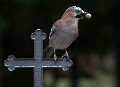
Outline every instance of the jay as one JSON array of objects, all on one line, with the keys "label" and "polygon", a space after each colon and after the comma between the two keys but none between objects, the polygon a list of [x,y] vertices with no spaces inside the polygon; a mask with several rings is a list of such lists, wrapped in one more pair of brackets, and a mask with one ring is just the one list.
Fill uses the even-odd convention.
[{"label": "jay", "polygon": [[53,25],[50,31],[49,38],[49,45],[48,45],[46,49],[45,47],[44,54],[45,54],[49,47],[52,47],[53,48],[50,54],[48,53],[48,55],[52,55],[51,54],[54,53],[54,60],[56,60],[57,59],[56,52],[57,49],[61,50],[65,50],[65,54],[62,56],[66,56],[68,59],[69,57],[68,53],[66,49],[67,48],[72,44],[72,42],[79,36],[78,31],[78,21],[81,19],[87,18],[89,19],[91,18],[91,14],[82,10],[80,7],[74,6],[72,6],[68,8],[63,14],[61,18],[62,19],[57,20]]}]

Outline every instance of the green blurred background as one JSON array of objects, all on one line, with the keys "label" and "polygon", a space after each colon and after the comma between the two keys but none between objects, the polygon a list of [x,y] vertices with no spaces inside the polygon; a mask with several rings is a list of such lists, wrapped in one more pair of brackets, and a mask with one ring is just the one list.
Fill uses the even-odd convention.
[{"label": "green blurred background", "polygon": [[[17,58],[33,58],[34,53],[33,46],[33,42],[30,38],[30,34],[39,28],[48,35],[51,27],[54,22],[60,18],[65,10],[69,7],[75,5],[81,7],[85,11],[92,13],[92,18],[89,20],[85,19],[79,21],[79,36],[75,42],[67,49],[70,55],[70,59],[72,60],[74,64],[69,70],[65,72],[59,69],[48,68],[44,69],[44,87],[119,87],[119,72],[118,67],[120,54],[119,56],[120,42],[119,38],[120,36],[120,9],[119,0],[66,0],[62,1],[58,0],[0,0],[0,87],[33,87],[33,68],[25,69],[16,69],[12,72],[8,71],[7,67],[4,66],[4,61],[9,55],[13,54]],[[44,47],[46,46],[49,40],[47,36],[47,38],[44,42]],[[60,58],[64,53],[58,51],[57,54]]]}]

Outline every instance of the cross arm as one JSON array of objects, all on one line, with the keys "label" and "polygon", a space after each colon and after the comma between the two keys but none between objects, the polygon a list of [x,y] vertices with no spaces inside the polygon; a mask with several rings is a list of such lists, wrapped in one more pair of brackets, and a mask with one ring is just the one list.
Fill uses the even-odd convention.
[{"label": "cross arm", "polygon": [[30,58],[17,58],[17,59],[12,55],[8,56],[8,59],[5,60],[4,63],[5,66],[8,67],[9,70],[11,71],[15,70],[15,67],[19,68],[23,67],[21,68],[25,68],[34,67],[35,63],[34,64],[35,60],[36,59]]},{"label": "cross arm", "polygon": [[41,64],[43,68],[44,67],[49,67],[58,68],[62,68],[62,70],[67,71],[68,70],[71,65],[72,67],[73,62],[69,59],[65,57],[61,57],[63,58],[57,59],[57,61],[51,60],[51,58],[47,58],[43,59]]}]

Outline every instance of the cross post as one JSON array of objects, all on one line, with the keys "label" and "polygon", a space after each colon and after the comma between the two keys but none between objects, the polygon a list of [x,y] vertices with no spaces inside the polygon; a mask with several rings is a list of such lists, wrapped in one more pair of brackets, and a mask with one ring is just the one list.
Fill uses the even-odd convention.
[{"label": "cross post", "polygon": [[34,58],[15,58],[15,56],[11,55],[8,56],[8,60],[7,58],[4,62],[4,65],[11,71],[15,70],[15,68],[32,68],[33,66],[34,70],[34,87],[43,87],[43,68],[47,68],[48,67],[53,68],[51,67],[56,68],[61,68],[65,71],[69,69],[70,66],[72,66],[72,61],[65,57],[61,58],[58,59],[56,63],[53,58],[43,58],[43,40],[47,39],[46,38],[46,34],[41,31],[43,30],[37,29],[36,31],[31,34],[31,39],[34,40]]}]

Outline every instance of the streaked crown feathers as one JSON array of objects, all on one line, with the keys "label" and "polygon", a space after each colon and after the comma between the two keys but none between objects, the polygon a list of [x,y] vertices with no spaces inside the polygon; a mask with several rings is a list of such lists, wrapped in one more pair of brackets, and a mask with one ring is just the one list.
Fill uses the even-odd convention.
[{"label": "streaked crown feathers", "polygon": [[66,11],[70,9],[82,10],[81,9],[81,8],[77,6],[73,6],[69,7]]}]

